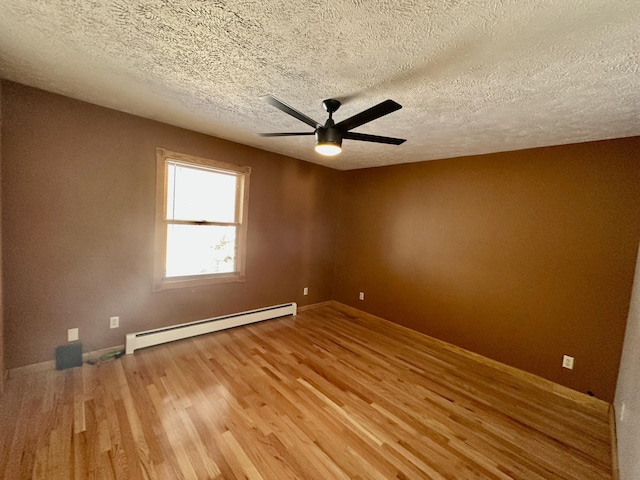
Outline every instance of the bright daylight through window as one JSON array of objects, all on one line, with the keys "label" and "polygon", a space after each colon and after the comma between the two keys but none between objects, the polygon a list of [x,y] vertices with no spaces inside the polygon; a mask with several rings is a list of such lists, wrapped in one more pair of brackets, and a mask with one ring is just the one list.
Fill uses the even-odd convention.
[{"label": "bright daylight through window", "polygon": [[157,149],[156,250],[154,290],[227,282],[244,281],[244,259],[246,247],[247,214],[250,167],[242,167],[218,161]]}]

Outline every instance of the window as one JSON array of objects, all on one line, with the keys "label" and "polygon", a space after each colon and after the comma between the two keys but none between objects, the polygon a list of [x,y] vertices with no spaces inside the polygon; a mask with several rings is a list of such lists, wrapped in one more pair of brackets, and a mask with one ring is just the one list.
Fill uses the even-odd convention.
[{"label": "window", "polygon": [[216,283],[244,281],[249,179],[251,168],[238,166],[213,160],[172,152],[157,148],[156,243],[154,278],[154,290],[206,285]]}]

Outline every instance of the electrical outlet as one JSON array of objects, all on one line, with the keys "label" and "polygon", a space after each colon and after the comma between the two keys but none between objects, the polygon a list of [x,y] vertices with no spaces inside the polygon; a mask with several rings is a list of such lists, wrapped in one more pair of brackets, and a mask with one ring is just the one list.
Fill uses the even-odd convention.
[{"label": "electrical outlet", "polygon": [[574,362],[574,358],[570,356],[566,355],[564,355],[563,358],[562,367],[565,368],[569,369],[573,369]]},{"label": "electrical outlet", "polygon": [[303,291],[303,295],[308,295],[309,291],[308,287],[304,287]]},{"label": "electrical outlet", "polygon": [[79,329],[77,328],[70,328],[72,329],[68,329],[68,342],[77,341],[79,338]]},{"label": "electrical outlet", "polygon": [[625,410],[626,406],[624,402],[621,407],[620,412],[619,418],[620,422],[624,421],[625,419]]},{"label": "electrical outlet", "polygon": [[359,300],[362,300],[360,301],[364,300],[365,296],[364,292],[359,292]]},{"label": "electrical outlet", "polygon": [[113,316],[115,317],[110,317],[110,329],[120,328],[119,327],[119,316]]}]

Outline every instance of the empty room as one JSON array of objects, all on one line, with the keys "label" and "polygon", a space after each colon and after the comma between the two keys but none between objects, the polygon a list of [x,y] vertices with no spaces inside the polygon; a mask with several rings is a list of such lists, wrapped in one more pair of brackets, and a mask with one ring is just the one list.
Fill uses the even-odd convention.
[{"label": "empty room", "polygon": [[632,480],[640,478],[640,79],[640,10],[632,0],[519,2],[381,1],[286,2],[277,0],[101,2],[0,0],[0,479],[505,479]]}]

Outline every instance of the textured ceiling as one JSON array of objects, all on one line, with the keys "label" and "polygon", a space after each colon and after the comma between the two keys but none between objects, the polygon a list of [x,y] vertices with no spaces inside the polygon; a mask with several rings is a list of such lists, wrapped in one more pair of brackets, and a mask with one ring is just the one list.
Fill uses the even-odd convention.
[{"label": "textured ceiling", "polygon": [[[3,78],[342,170],[620,137],[640,135],[640,6],[637,0],[517,0],[509,1],[437,0],[331,0],[323,1],[259,0],[173,1],[0,0],[0,74]],[[310,127],[257,99],[268,92],[322,123],[326,119],[321,100],[332,97],[345,100],[335,117],[337,122],[390,97],[405,108],[353,131],[408,139],[403,145],[394,146],[344,140],[342,155],[324,158],[313,151],[313,137],[260,138],[256,131],[304,131]]]}]

